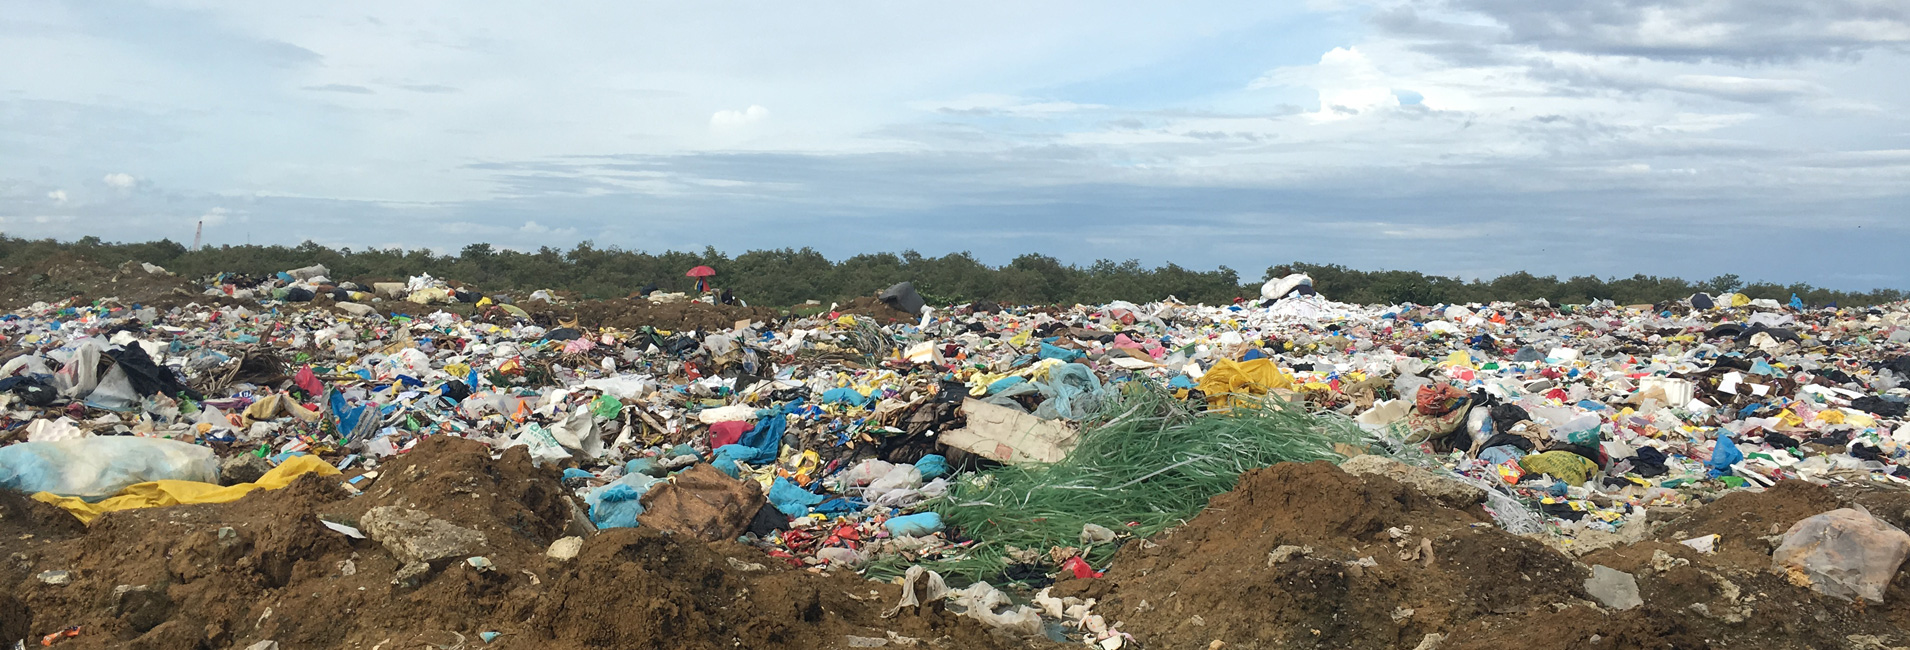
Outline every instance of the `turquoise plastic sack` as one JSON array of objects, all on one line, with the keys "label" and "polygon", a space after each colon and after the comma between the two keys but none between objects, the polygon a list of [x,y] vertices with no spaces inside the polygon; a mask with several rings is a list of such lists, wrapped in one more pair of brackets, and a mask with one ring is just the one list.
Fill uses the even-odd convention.
[{"label": "turquoise plastic sack", "polygon": [[767,496],[769,502],[784,514],[790,517],[802,517],[807,515],[811,507],[824,501],[826,497],[808,491],[783,477],[776,477]]},{"label": "turquoise plastic sack", "polygon": [[891,518],[884,523],[884,527],[894,536],[903,537],[916,537],[929,535],[942,530],[943,526],[940,514],[935,512],[925,512],[915,514]]},{"label": "turquoise plastic sack", "polygon": [[931,480],[948,474],[950,470],[946,458],[938,454],[930,454],[924,456],[916,462],[915,466],[923,480]]},{"label": "turquoise plastic sack", "polygon": [[1034,415],[1048,419],[1081,419],[1099,411],[1104,395],[1104,390],[1097,376],[1086,365],[1070,363],[1057,366],[1049,370],[1046,378],[1037,384],[1040,392],[1049,398],[1037,408]]},{"label": "turquoise plastic sack", "polygon": [[667,470],[658,465],[654,458],[646,456],[633,459],[627,462],[624,467],[624,474],[641,474],[660,478],[667,473]]}]

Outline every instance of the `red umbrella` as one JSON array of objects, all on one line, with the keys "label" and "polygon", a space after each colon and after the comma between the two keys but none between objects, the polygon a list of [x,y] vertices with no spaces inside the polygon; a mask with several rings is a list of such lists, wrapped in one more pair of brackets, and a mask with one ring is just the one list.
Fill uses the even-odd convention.
[{"label": "red umbrella", "polygon": [[709,291],[708,277],[715,275],[715,271],[711,267],[705,266],[698,266],[689,270],[685,276],[698,278],[697,285],[697,291],[702,292]]}]

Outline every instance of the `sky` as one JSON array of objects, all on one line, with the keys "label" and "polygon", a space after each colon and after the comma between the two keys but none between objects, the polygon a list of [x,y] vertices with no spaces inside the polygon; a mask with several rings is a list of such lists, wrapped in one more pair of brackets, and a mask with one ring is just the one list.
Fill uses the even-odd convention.
[{"label": "sky", "polygon": [[0,0],[0,101],[0,231],[15,237],[189,242],[201,221],[209,244],[277,243],[454,251],[477,241],[520,250],[581,243],[654,251],[812,247],[832,257],[910,249],[929,255],[966,251],[993,265],[1033,252],[1084,265],[1100,258],[1235,269],[1251,280],[1274,264],[1301,261],[1484,278],[1521,270],[1547,275],[1740,277],[1847,289],[1910,288],[1910,1],[1898,0],[1269,1],[823,2],[159,2]]}]

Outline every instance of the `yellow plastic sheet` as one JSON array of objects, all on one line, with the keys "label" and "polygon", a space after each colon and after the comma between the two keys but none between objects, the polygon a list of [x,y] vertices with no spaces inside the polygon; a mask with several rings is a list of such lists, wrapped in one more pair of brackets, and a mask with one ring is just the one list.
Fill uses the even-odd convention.
[{"label": "yellow plastic sheet", "polygon": [[135,484],[127,487],[114,496],[92,504],[78,497],[63,497],[45,492],[35,493],[31,498],[61,507],[88,524],[105,513],[130,509],[189,504],[224,503],[234,501],[255,490],[284,488],[302,475],[314,473],[324,476],[337,475],[341,472],[316,456],[306,455],[293,457],[269,471],[258,482],[225,486],[194,481],[164,480]]},{"label": "yellow plastic sheet", "polygon": [[1519,459],[1518,463],[1527,475],[1547,474],[1573,485],[1580,485],[1586,482],[1592,474],[1598,471],[1597,464],[1573,452],[1558,450],[1529,455]]},{"label": "yellow plastic sheet", "polygon": [[1262,358],[1245,361],[1222,360],[1218,362],[1201,377],[1198,387],[1208,398],[1210,406],[1224,408],[1235,406],[1235,398],[1229,394],[1263,395],[1274,389],[1285,389],[1292,386],[1293,378],[1278,367],[1271,358]]}]

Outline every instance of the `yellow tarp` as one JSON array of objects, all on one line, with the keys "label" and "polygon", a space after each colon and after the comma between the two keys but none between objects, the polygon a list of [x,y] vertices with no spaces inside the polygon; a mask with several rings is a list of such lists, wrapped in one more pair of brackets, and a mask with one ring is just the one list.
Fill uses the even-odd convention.
[{"label": "yellow tarp", "polygon": [[164,480],[136,484],[126,487],[116,495],[98,502],[90,503],[78,497],[63,497],[46,492],[35,493],[31,498],[61,507],[87,523],[108,512],[131,509],[189,504],[224,503],[234,501],[255,490],[284,488],[304,474],[316,473],[322,476],[337,475],[342,473],[316,456],[304,455],[293,457],[269,471],[258,482],[225,486],[194,481]]},{"label": "yellow tarp", "polygon": [[1234,405],[1234,399],[1229,394],[1263,395],[1272,390],[1291,388],[1294,379],[1277,366],[1272,359],[1264,357],[1246,361],[1223,360],[1218,362],[1200,378],[1198,387],[1206,396],[1211,406],[1224,408]]}]

